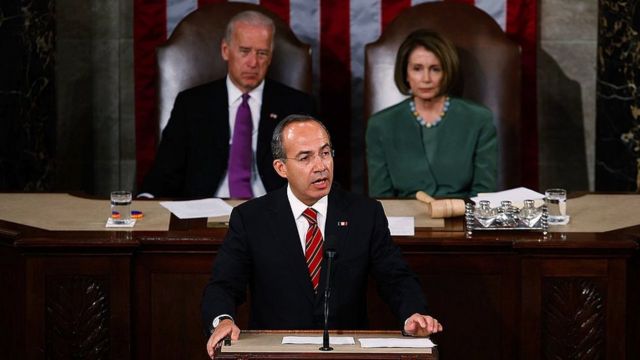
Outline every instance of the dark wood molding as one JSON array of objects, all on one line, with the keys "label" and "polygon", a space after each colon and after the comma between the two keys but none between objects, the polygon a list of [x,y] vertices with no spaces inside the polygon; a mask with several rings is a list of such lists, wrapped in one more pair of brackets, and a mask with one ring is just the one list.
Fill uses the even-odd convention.
[{"label": "dark wood molding", "polygon": [[[429,303],[430,312],[444,324],[446,331],[433,337],[443,358],[504,359],[533,359],[570,355],[577,359],[586,354],[618,359],[638,357],[640,321],[637,304],[640,297],[640,226],[603,233],[552,233],[546,237],[539,233],[489,232],[465,236],[460,219],[448,220],[444,229],[417,229],[415,236],[394,238],[411,267],[419,276]],[[12,358],[56,358],[57,354],[80,353],[91,344],[98,349],[96,357],[119,359],[207,358],[199,308],[203,289],[209,277],[212,263],[226,233],[226,228],[207,228],[204,221],[181,222],[173,219],[170,231],[140,231],[46,231],[0,221],[0,292],[16,296],[0,296],[0,328],[15,329],[0,339],[0,344]],[[372,329],[398,331],[398,322],[378,296],[374,285],[369,287],[368,312]],[[85,343],[77,342],[69,332],[55,333],[57,327],[70,328],[75,314],[70,313],[70,307],[88,309]],[[237,323],[246,330],[249,304],[240,307]],[[105,327],[93,334],[97,323]]]}]

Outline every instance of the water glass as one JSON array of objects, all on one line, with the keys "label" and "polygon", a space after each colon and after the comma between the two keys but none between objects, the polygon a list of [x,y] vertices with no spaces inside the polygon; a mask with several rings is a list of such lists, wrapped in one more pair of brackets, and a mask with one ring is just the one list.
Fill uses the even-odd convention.
[{"label": "water glass", "polygon": [[129,224],[132,222],[131,215],[131,211],[132,193],[129,191],[114,191],[110,193],[111,211],[111,216],[113,224]]},{"label": "water glass", "polygon": [[556,188],[554,189],[547,189],[545,192],[545,203],[547,207],[548,213],[548,220],[549,224],[561,224],[566,222],[567,218],[566,199],[567,201],[566,190],[564,189]]}]

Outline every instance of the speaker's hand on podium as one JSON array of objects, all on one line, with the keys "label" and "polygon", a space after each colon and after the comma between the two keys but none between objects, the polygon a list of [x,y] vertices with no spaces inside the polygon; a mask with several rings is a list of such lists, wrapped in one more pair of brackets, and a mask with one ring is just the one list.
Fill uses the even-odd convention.
[{"label": "speaker's hand on podium", "polygon": [[443,327],[438,321],[438,320],[432,317],[427,315],[423,315],[415,313],[405,321],[404,328],[404,333],[411,336],[426,336],[443,331]]},{"label": "speaker's hand on podium", "polygon": [[226,336],[230,335],[232,340],[239,340],[240,331],[239,327],[237,327],[233,321],[234,320],[226,319],[221,321],[212,333],[207,343],[207,352],[210,358],[213,359],[215,354],[215,349],[221,345],[223,340]]}]

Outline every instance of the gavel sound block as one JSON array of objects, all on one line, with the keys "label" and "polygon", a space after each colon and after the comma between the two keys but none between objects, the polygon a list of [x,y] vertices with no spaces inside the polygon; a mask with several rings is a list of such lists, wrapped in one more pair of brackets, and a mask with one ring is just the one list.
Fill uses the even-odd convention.
[{"label": "gavel sound block", "polygon": [[416,194],[416,199],[427,204],[427,214],[432,218],[446,218],[460,216],[465,213],[465,204],[464,200],[458,199],[444,199],[436,200],[423,191],[418,191]]}]

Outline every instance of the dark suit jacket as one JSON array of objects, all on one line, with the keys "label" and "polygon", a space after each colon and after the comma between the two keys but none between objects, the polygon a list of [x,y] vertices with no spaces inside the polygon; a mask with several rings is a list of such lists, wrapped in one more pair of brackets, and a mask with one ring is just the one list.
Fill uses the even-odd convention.
[{"label": "dark suit jacket", "polygon": [[[225,78],[183,91],[177,96],[168,124],[164,130],[154,165],[145,178],[140,192],[147,192],[160,197],[213,197],[222,179],[228,166],[230,130],[229,126],[228,97]],[[273,170],[270,143],[274,128],[285,117],[294,113],[314,115],[315,111],[313,97],[274,81],[267,79],[264,86],[256,154],[258,171],[267,192],[277,189],[287,183]]]},{"label": "dark suit jacket", "polygon": [[[236,315],[236,306],[245,300],[247,284],[251,295],[251,310],[249,327],[253,329],[317,329],[323,326],[323,310],[322,301],[326,280],[326,255],[323,260],[318,295],[314,294],[292,211],[284,188],[247,202],[235,208],[231,215],[228,233],[215,260],[211,278],[205,289],[202,303],[203,325],[208,335],[215,317],[222,314]],[[343,191],[334,187],[328,197],[328,211],[325,229],[325,248],[335,248],[338,255],[333,268],[329,323],[331,329],[362,329],[368,326],[366,302],[368,275],[373,275],[381,295],[401,322],[414,313],[426,314],[426,302],[417,278],[403,259],[400,250],[391,240],[385,215],[380,202]]]}]

